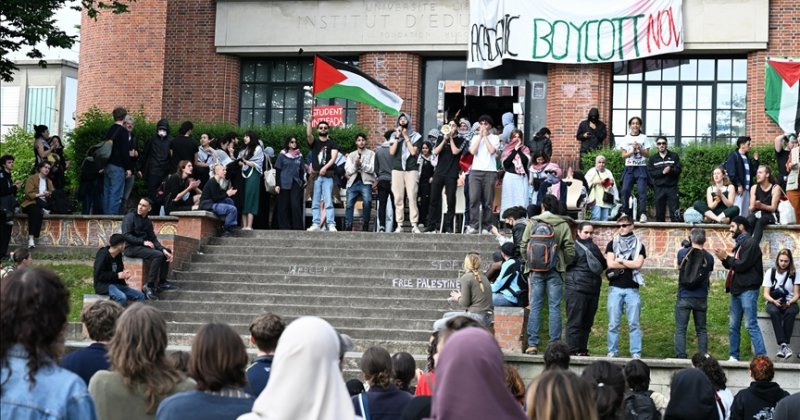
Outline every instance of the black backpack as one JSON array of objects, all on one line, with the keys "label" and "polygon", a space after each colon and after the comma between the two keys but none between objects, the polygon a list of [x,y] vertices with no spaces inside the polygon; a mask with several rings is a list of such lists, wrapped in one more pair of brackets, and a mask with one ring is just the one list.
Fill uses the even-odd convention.
[{"label": "black backpack", "polygon": [[644,392],[634,392],[625,397],[624,404],[625,420],[661,420],[661,415],[650,396],[651,391]]},{"label": "black backpack", "polygon": [[680,262],[679,271],[679,285],[685,289],[690,290],[696,289],[702,285],[707,271],[707,263],[705,253],[702,249],[690,248],[688,252]]},{"label": "black backpack", "polygon": [[534,219],[527,246],[527,262],[532,272],[546,272],[550,271],[556,267],[558,260],[558,245],[553,226],[543,221]]}]

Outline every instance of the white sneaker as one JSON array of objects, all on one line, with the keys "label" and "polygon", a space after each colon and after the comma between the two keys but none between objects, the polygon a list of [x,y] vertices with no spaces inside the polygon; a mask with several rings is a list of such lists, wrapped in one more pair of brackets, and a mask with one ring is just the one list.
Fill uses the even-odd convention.
[{"label": "white sneaker", "polygon": [[418,226],[414,226],[412,229],[412,233],[416,234],[421,233],[422,233],[419,227]]},{"label": "white sneaker", "polygon": [[489,235],[492,233],[489,230],[485,229],[484,228],[481,232],[482,235]]},{"label": "white sneaker", "polygon": [[789,359],[793,354],[792,350],[791,349],[788,344],[786,345],[785,346],[784,352],[785,356],[783,356],[787,359]]},{"label": "white sneaker", "polygon": [[786,346],[785,344],[781,344],[776,354],[776,357],[779,358],[785,358],[785,354]]},{"label": "white sneaker", "polygon": [[635,353],[632,355],[632,359],[641,359],[641,355],[639,353]]},{"label": "white sneaker", "polygon": [[327,227],[329,232],[336,232],[337,230],[335,224],[328,224]]},{"label": "white sneaker", "polygon": [[730,358],[729,356],[728,362],[738,362],[740,361],[736,358],[732,356]]},{"label": "white sneaker", "polygon": [[309,231],[319,231],[320,229],[320,225],[318,224],[313,224],[306,230]]},{"label": "white sneaker", "polygon": [[31,236],[28,241],[28,248],[35,248],[35,242],[33,238]]},{"label": "white sneaker", "polygon": [[403,229],[402,226],[398,226],[394,231],[394,233],[403,233]]},{"label": "white sneaker", "polygon": [[467,226],[465,232],[465,234],[474,234],[478,231],[476,229],[470,226]]},{"label": "white sneaker", "polygon": [[42,209],[42,214],[45,215],[49,215],[51,211],[47,209]]},{"label": "white sneaker", "polygon": [[647,216],[643,213],[640,215],[639,222],[644,223],[646,223],[648,219],[647,220]]}]

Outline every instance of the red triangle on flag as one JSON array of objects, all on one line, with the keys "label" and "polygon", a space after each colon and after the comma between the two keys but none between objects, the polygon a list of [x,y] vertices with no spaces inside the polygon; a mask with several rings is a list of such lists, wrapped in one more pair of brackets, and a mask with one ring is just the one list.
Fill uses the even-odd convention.
[{"label": "red triangle on flag", "polygon": [[313,95],[315,95],[326,90],[332,86],[346,80],[346,76],[337,69],[323,59],[316,55],[314,61],[312,86],[313,90]]},{"label": "red triangle on flag", "polygon": [[786,61],[768,60],[768,62],[781,77],[788,86],[793,87],[800,79],[800,61]]}]

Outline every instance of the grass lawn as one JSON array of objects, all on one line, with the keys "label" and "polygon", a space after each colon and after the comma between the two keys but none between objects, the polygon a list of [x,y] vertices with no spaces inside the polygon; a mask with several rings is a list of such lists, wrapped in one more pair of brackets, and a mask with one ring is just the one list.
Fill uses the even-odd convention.
[{"label": "grass lawn", "polygon": [[[668,358],[675,357],[673,338],[674,334],[674,307],[677,295],[677,277],[664,276],[645,272],[646,287],[640,288],[642,307],[640,318],[640,325],[643,337],[643,358]],[[724,279],[712,279],[708,301],[707,324],[709,347],[709,353],[719,360],[728,360],[728,316],[730,297],[724,290]],[[608,283],[604,282],[592,332],[589,341],[589,353],[598,356],[607,354],[607,330],[608,322],[607,303]],[[619,334],[619,356],[629,357],[629,338],[627,321],[623,314]],[[697,351],[697,338],[693,320],[690,316],[687,332],[687,354],[690,356]],[[750,347],[750,339],[748,333],[742,327],[740,349],[740,360],[748,360],[753,356]],[[547,324],[547,307],[545,303],[540,328],[540,343],[548,343]],[[562,304],[562,317],[565,332],[566,318]],[[763,297],[760,297],[758,307],[764,309]],[[545,348],[540,348],[541,353]]]},{"label": "grass lawn", "polygon": [[82,308],[84,294],[94,294],[94,289],[92,280],[93,270],[91,261],[84,263],[77,261],[72,261],[61,263],[53,261],[39,261],[36,265],[36,266],[50,269],[58,273],[65,282],[70,292],[70,310],[68,318],[68,322],[80,322],[80,315]]}]

